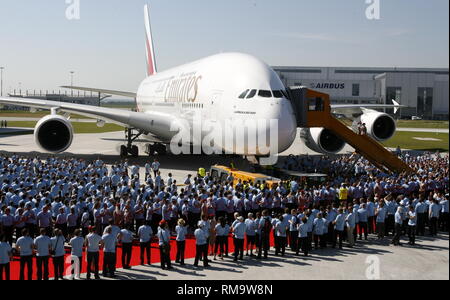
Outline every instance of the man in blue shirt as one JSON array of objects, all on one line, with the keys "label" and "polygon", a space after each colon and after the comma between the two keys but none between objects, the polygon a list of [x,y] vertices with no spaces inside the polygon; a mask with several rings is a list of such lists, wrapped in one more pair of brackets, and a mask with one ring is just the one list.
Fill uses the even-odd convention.
[{"label": "man in blue shirt", "polygon": [[419,199],[419,203],[416,205],[415,209],[417,216],[417,232],[416,232],[418,236],[424,236],[425,234],[425,223],[426,219],[427,207],[425,203],[424,202],[424,196],[420,195]]},{"label": "man in blue shirt", "polygon": [[384,201],[380,201],[379,203],[379,207],[377,209],[375,214],[376,216],[376,226],[378,234],[378,239],[380,240],[384,238],[385,234],[385,223],[387,212]]},{"label": "man in blue shirt", "polygon": [[260,236],[258,250],[258,254],[257,258],[260,259],[262,258],[262,254],[264,253],[264,258],[267,259],[268,255],[268,251],[270,247],[270,233],[272,228],[271,219],[269,215],[269,210],[266,209],[262,211],[262,216],[258,225],[258,228],[260,232]]},{"label": "man in blue shirt", "polygon": [[334,226],[334,233],[333,248],[336,248],[337,242],[338,237],[339,239],[339,249],[342,249],[343,236],[344,232],[345,220],[344,212],[342,208],[338,209],[338,214],[336,218],[333,222]]},{"label": "man in blue shirt", "polygon": [[397,207],[397,205],[395,201],[394,200],[392,195],[388,195],[386,198],[387,219],[386,221],[385,228],[385,235],[388,236],[391,231],[395,233],[395,215]]},{"label": "man in blue shirt", "polygon": [[102,236],[102,241],[104,245],[104,251],[103,272],[103,276],[113,278],[115,277],[116,257],[116,253],[117,237],[112,232],[112,227],[107,227],[105,231],[106,234]]},{"label": "man in blue shirt", "polygon": [[[10,262],[12,258],[12,249],[10,245],[6,241],[4,234],[0,233],[0,281],[4,280],[9,281],[10,279]],[[5,274],[5,276],[2,275]]]},{"label": "man in blue shirt", "polygon": [[362,203],[360,208],[357,213],[358,213],[359,224],[359,239],[362,240],[362,235],[364,231],[365,240],[369,239],[368,238],[368,211],[366,208],[366,203]]},{"label": "man in blue shirt", "polygon": [[165,220],[161,220],[163,221],[160,221],[158,230],[157,235],[159,242],[160,255],[161,265],[161,269],[165,270],[166,268],[170,270],[170,269],[174,269],[173,268],[171,264],[170,253],[171,249],[170,244],[170,231],[169,231],[167,222]]},{"label": "man in blue shirt", "polygon": [[430,232],[431,236],[436,236],[437,234],[438,219],[440,215],[441,208],[439,203],[438,200],[433,200],[433,201],[429,208],[429,216]]},{"label": "man in blue shirt", "polygon": [[395,246],[401,246],[400,239],[401,239],[402,227],[403,221],[402,210],[403,208],[398,206],[397,211],[394,216],[395,226],[395,232],[394,237],[391,243]]},{"label": "man in blue shirt", "polygon": [[52,246],[50,238],[47,236],[47,232],[45,228],[40,228],[40,236],[34,240],[34,247],[36,250],[36,254],[37,276],[38,280],[48,280],[49,276],[48,266],[51,247]]},{"label": "man in blue shirt", "polygon": [[234,257],[234,261],[238,261],[239,256],[239,260],[243,260],[244,245],[244,241],[246,229],[246,226],[244,222],[244,219],[241,215],[237,220],[238,221],[232,228],[234,238],[235,246]]},{"label": "man in blue shirt", "polygon": [[5,210],[5,214],[2,216],[0,216],[0,223],[5,239],[10,245],[12,248],[13,240],[13,235],[15,219],[13,215],[11,215],[11,211],[9,207],[8,206]]},{"label": "man in blue shirt", "polygon": [[449,196],[448,194],[444,196],[446,197],[442,199],[441,199],[440,203],[441,207],[441,214],[439,222],[440,222],[442,231],[449,232]]},{"label": "man in blue shirt", "polygon": [[25,267],[27,267],[28,280],[32,280],[33,268],[33,247],[34,241],[29,235],[28,229],[22,229],[22,236],[17,241],[15,246],[16,250],[20,253],[20,279],[21,281],[25,280]]},{"label": "man in blue shirt", "polygon": [[202,258],[203,262],[205,268],[209,267],[208,262],[208,245],[207,238],[206,234],[204,230],[205,223],[201,221],[198,222],[198,227],[195,231],[194,233],[196,240],[196,255],[194,264],[197,268],[200,259]]}]

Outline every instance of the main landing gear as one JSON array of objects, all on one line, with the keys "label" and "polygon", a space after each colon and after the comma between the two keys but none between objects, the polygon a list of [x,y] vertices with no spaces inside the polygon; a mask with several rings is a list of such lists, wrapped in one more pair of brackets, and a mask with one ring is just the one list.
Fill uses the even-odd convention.
[{"label": "main landing gear", "polygon": [[[132,144],[142,135],[145,134],[143,131],[136,130],[133,128],[127,128],[125,131],[125,137],[127,141],[127,144],[120,147],[120,158],[126,158],[130,156],[134,158],[139,157],[139,150],[138,146]],[[166,155],[168,152],[167,145],[160,143],[155,143],[151,144],[147,144],[145,151],[150,157],[156,154],[161,155]]]},{"label": "main landing gear", "polygon": [[167,146],[164,144],[159,143],[156,143],[152,144],[147,144],[146,146],[146,150],[145,152],[150,156],[154,156],[156,152],[159,155],[166,155],[168,151],[167,150]]},{"label": "main landing gear", "polygon": [[133,144],[134,141],[141,136],[144,132],[140,131],[137,131],[137,133],[135,133],[135,129],[131,128],[127,128],[125,131],[125,137],[127,141],[127,144],[120,147],[120,156],[121,158],[125,158],[129,156],[134,157],[138,157],[139,155],[139,150],[138,146],[134,145]]}]

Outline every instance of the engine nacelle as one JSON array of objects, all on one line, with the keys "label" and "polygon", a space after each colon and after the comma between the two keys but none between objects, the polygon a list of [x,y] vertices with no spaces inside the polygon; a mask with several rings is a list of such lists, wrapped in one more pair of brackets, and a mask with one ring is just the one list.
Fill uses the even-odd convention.
[{"label": "engine nacelle", "polygon": [[356,132],[358,132],[357,128],[358,122],[365,123],[367,130],[367,134],[373,138],[378,141],[385,141],[391,138],[395,134],[396,130],[396,123],[394,119],[389,115],[384,113],[374,111],[372,112],[366,113],[362,115],[354,121],[352,126]]},{"label": "engine nacelle", "polygon": [[323,128],[302,128],[300,131],[300,137],[308,148],[319,153],[328,154],[336,154],[342,151],[346,144],[346,142],[337,136],[331,131],[327,129]]},{"label": "engine nacelle", "polygon": [[71,146],[73,139],[73,127],[71,123],[67,119],[62,116],[58,115],[48,115],[41,119],[36,125],[34,132],[35,141],[38,146],[44,150],[48,152],[54,153],[58,153],[62,152],[66,150]]}]

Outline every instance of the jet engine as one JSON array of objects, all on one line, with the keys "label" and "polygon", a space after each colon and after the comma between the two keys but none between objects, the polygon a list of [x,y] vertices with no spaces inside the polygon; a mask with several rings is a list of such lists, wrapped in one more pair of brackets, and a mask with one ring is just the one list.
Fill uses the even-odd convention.
[{"label": "jet engine", "polygon": [[36,125],[34,132],[34,136],[36,144],[45,151],[53,153],[58,153],[62,152],[66,150],[71,146],[73,139],[73,129],[72,125],[69,120],[59,115],[48,115],[40,120]]},{"label": "jet engine", "polygon": [[337,136],[331,131],[327,129],[323,128],[302,128],[300,132],[300,137],[308,148],[319,153],[328,154],[337,154],[343,149],[346,144],[346,142]]},{"label": "jet engine", "polygon": [[357,127],[359,122],[366,124],[367,134],[373,138],[378,141],[385,141],[391,138],[395,134],[396,128],[396,123],[394,119],[390,115],[383,113],[375,111],[371,111],[363,114],[355,120],[352,125],[356,132],[358,132]]}]

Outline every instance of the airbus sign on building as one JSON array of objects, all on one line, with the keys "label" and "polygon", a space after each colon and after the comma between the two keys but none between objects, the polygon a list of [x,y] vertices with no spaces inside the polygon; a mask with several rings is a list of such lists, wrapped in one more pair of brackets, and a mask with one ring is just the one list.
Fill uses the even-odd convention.
[{"label": "airbus sign on building", "polygon": [[400,117],[407,118],[417,116],[427,119],[448,119],[449,103],[449,69],[437,68],[378,68],[322,67],[273,67],[286,86],[303,86],[329,94],[332,102],[336,104],[390,104],[394,100],[407,107],[400,110]]}]

